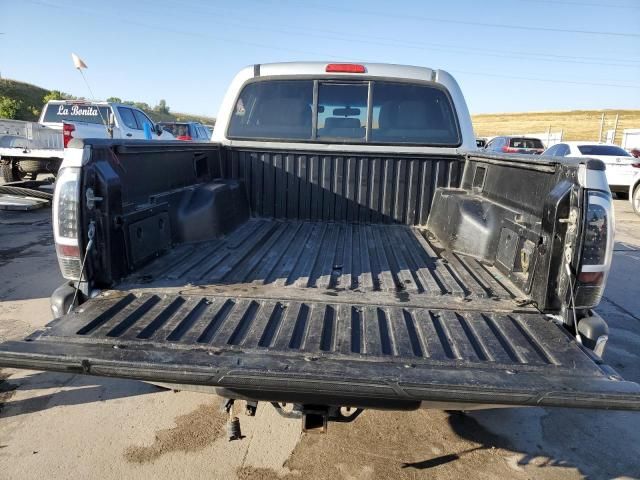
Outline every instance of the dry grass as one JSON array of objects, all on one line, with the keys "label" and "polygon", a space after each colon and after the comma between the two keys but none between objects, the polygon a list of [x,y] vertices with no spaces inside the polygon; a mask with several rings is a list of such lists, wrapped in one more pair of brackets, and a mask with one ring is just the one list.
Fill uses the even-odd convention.
[{"label": "dry grass", "polygon": [[481,114],[472,116],[473,125],[477,136],[482,137],[511,134],[546,132],[550,127],[552,132],[563,131],[563,140],[598,140],[600,129],[601,115],[605,113],[605,121],[603,131],[603,140],[605,139],[606,131],[614,127],[616,115],[619,115],[615,143],[620,143],[623,129],[640,128],[640,110],[577,110],[575,111]]}]

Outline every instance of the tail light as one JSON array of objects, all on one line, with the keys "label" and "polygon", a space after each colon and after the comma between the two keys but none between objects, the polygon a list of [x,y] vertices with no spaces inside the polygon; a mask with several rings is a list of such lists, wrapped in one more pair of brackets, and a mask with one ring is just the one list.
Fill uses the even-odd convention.
[{"label": "tail light", "polygon": [[59,265],[63,277],[70,280],[80,280],[81,270],[81,258],[78,238],[79,230],[80,184],[80,168],[72,168],[66,167],[59,171],[54,194],[53,207],[53,216],[54,238]]},{"label": "tail light", "polygon": [[366,71],[364,65],[358,64],[327,64],[325,71],[329,73],[365,73]]},{"label": "tail light", "polygon": [[587,205],[583,227],[584,234],[581,259],[577,279],[575,302],[577,308],[590,308],[598,305],[603,294],[612,259],[614,240],[614,218],[611,198],[610,194],[598,191],[587,191]]},{"label": "tail light", "polygon": [[179,140],[188,141],[192,140],[192,137],[189,135],[181,135],[177,137],[175,137]]},{"label": "tail light", "polygon": [[501,150],[505,153],[518,153],[520,149],[507,146],[503,146]]},{"label": "tail light", "polygon": [[636,162],[632,164],[633,169],[634,168],[636,168],[640,169],[640,162]]},{"label": "tail light", "polygon": [[72,124],[67,123],[63,123],[63,144],[64,148],[67,148],[68,144],[73,138],[73,133],[75,130],[75,126]]}]

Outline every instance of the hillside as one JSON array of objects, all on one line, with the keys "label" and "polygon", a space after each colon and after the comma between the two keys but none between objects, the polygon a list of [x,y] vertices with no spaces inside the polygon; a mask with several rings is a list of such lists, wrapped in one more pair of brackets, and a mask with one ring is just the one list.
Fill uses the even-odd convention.
[{"label": "hillside", "polygon": [[38,119],[45,95],[49,94],[49,90],[28,83],[5,79],[0,79],[0,97],[6,97],[20,101],[20,106],[16,115],[16,119],[33,121]]},{"label": "hillside", "polygon": [[576,110],[569,111],[484,114],[472,115],[473,126],[477,136],[482,137],[489,137],[498,135],[536,133],[545,132],[550,128],[551,132],[563,131],[563,140],[598,140],[600,129],[601,115],[605,113],[605,121],[603,131],[603,139],[607,130],[614,128],[615,118],[618,113],[618,122],[615,143],[620,143],[623,129],[640,128],[640,110]]},{"label": "hillside", "polygon": [[[42,107],[44,103],[44,97],[52,92],[49,90],[29,83],[8,79],[0,79],[0,96],[19,101],[20,106],[14,118],[21,120],[37,121]],[[147,112],[154,121],[197,121],[211,125],[215,124],[215,118],[178,112],[165,113],[156,111],[150,106],[144,104],[146,107],[142,109]]]}]

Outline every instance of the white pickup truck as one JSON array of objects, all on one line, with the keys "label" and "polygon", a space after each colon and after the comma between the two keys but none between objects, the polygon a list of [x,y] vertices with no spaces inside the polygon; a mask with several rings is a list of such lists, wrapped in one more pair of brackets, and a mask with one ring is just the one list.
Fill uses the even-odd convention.
[{"label": "white pickup truck", "polygon": [[352,421],[364,408],[410,410],[422,407],[464,410],[502,406],[544,406],[640,410],[640,385],[624,379],[601,358],[610,333],[604,320],[593,311],[603,294],[614,248],[613,206],[602,160],[478,151],[466,102],[454,78],[443,70],[384,64],[312,63],[255,64],[238,72],[224,97],[211,142],[155,142],[91,139],[69,143],[56,185],[53,206],[54,239],[61,271],[67,281],[52,294],[51,305],[56,320],[24,340],[0,343],[0,366],[129,378],[200,391],[214,391],[230,401],[269,402],[286,417],[300,416],[304,430],[324,431],[328,421]]},{"label": "white pickup truck", "polygon": [[73,138],[122,138],[145,139],[145,123],[152,132],[152,139],[171,140],[173,136],[158,126],[141,110],[130,105],[102,102],[72,101],[49,101],[45,106],[38,122],[30,122],[0,119],[0,172],[5,182],[12,182],[28,178],[33,180],[40,173],[57,173],[67,142]]}]

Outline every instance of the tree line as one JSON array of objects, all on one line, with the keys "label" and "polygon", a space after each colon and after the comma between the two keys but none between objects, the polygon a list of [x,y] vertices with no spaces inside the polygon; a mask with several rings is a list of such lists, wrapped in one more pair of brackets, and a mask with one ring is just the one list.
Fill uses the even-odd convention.
[{"label": "tree line", "polygon": [[[18,118],[20,112],[26,107],[28,111],[36,117],[40,115],[41,107],[31,106],[29,105],[25,106],[22,100],[8,96],[0,95],[0,118],[14,119]],[[148,104],[144,102],[135,102],[121,99],[117,97],[108,97],[107,102],[119,103],[134,106],[148,112],[155,112],[161,114],[170,114],[170,108],[164,99],[161,99],[156,106],[152,107]],[[52,100],[88,100],[83,97],[77,97],[58,90],[51,90],[42,98],[42,105]]]}]

